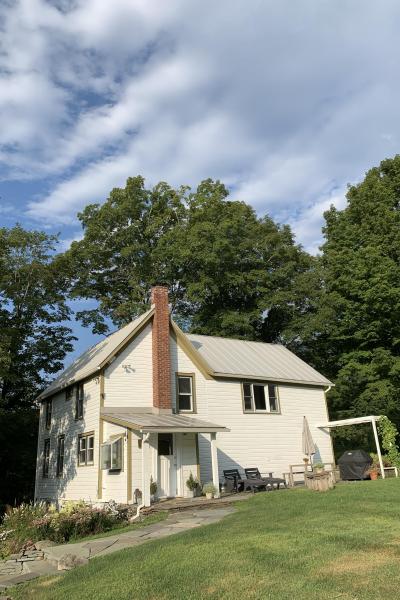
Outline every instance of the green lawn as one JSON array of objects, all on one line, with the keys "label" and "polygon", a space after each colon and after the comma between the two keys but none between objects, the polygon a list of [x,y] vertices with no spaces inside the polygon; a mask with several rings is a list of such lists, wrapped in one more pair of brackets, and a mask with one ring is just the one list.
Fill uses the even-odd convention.
[{"label": "green lawn", "polygon": [[60,578],[50,577],[13,589],[11,595],[14,600],[164,600],[217,599],[334,600],[379,600],[400,598],[400,480],[391,480],[345,484],[324,495],[302,489],[258,494],[249,501],[238,503],[236,512],[217,524],[204,527],[93,560],[86,566],[72,571]]}]

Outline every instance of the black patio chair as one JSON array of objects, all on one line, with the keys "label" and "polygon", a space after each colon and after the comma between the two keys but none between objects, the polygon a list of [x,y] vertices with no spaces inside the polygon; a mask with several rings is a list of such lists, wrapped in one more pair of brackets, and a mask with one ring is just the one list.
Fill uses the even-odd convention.
[{"label": "black patio chair", "polygon": [[224,477],[226,482],[226,486],[229,491],[234,491],[236,492],[243,491],[243,481],[239,472],[238,469],[228,469],[223,471]]},{"label": "black patio chair", "polygon": [[287,486],[285,479],[281,478],[273,477],[273,472],[269,473],[269,477],[262,477],[258,468],[246,468],[245,470],[246,478],[251,479],[253,478],[257,480],[261,480],[265,481],[266,485],[274,489],[275,484],[279,490],[281,484],[286,488]]},{"label": "black patio chair", "polygon": [[250,490],[254,493],[262,489],[267,490],[267,485],[262,479],[250,478],[242,478],[240,474],[238,469],[229,469],[223,471],[224,475],[227,485],[228,490],[233,491],[239,492],[241,491]]}]

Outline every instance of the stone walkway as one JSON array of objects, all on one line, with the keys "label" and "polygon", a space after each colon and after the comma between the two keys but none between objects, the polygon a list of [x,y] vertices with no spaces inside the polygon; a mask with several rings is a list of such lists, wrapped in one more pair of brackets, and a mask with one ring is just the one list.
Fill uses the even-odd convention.
[{"label": "stone walkway", "polygon": [[24,561],[22,555],[17,558],[16,554],[11,560],[0,562],[0,592],[14,585],[42,576],[62,572],[84,564],[95,557],[103,556],[122,549],[139,545],[149,540],[163,538],[177,533],[220,521],[223,517],[235,511],[233,507],[228,506],[224,507],[196,510],[188,510],[184,512],[172,513],[164,521],[135,529],[131,531],[102,538],[57,546],[48,546],[38,543],[36,548],[26,552]]}]

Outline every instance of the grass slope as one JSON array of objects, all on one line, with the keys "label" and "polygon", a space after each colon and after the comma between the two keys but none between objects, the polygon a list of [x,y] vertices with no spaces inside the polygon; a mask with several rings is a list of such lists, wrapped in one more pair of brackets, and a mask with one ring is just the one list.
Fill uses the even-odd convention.
[{"label": "grass slope", "polygon": [[302,489],[258,494],[247,502],[237,503],[237,512],[219,523],[93,560],[86,566],[70,572],[64,576],[42,579],[12,590],[12,600],[165,600],[216,599],[333,600],[378,600],[400,597],[400,480],[392,480],[341,485],[329,493],[320,494]]}]

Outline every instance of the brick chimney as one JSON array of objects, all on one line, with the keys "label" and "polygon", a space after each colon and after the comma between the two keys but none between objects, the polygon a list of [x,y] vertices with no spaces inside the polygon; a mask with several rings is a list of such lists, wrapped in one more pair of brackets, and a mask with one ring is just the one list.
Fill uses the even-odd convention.
[{"label": "brick chimney", "polygon": [[151,303],[155,308],[155,312],[153,317],[152,336],[153,379],[153,406],[156,412],[172,412],[171,395],[171,364],[170,355],[169,322],[168,289],[166,286],[157,285],[152,288],[151,293]]}]

